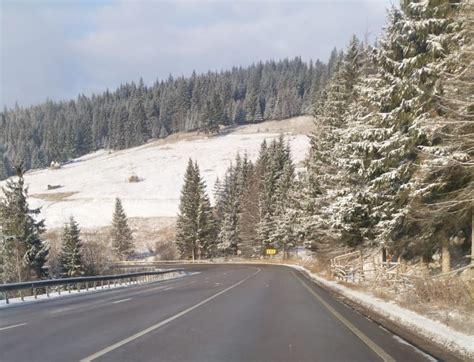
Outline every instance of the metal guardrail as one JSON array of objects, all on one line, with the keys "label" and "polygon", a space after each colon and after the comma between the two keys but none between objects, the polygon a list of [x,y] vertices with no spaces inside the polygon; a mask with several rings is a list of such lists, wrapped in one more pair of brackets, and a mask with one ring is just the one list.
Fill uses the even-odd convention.
[{"label": "metal guardrail", "polygon": [[[20,291],[20,296],[23,301],[24,297],[21,290],[31,290],[32,294],[36,300],[38,293],[38,289],[43,289],[48,298],[52,287],[58,287],[65,286],[67,290],[70,294],[72,289],[76,289],[79,293],[82,288],[88,290],[93,287],[95,290],[100,282],[100,287],[104,288],[104,281],[109,289],[112,282],[116,286],[117,282],[129,284],[143,282],[150,282],[163,279],[163,275],[170,273],[172,277],[184,271],[184,269],[171,269],[169,270],[142,272],[122,274],[113,275],[95,276],[41,280],[17,283],[0,284],[0,293],[4,294],[6,303],[9,304],[9,292],[13,292]],[[61,295],[61,288],[57,288],[58,294]]]}]

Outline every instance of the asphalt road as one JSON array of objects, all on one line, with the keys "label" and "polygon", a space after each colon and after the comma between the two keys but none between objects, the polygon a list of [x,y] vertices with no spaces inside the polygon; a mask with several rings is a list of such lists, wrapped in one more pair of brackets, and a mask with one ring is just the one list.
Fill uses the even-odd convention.
[{"label": "asphalt road", "polygon": [[137,286],[22,305],[0,310],[0,361],[79,361],[83,360],[112,361],[378,361],[382,360],[415,361],[429,360],[430,357],[336,300],[298,272],[283,266],[223,265],[196,265],[189,267],[198,273],[178,279]]}]

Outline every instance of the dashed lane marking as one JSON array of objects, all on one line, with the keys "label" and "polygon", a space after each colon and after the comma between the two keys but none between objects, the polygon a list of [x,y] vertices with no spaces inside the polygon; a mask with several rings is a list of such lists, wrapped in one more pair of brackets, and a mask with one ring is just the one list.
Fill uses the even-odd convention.
[{"label": "dashed lane marking", "polygon": [[128,298],[124,299],[111,302],[113,303],[111,304],[117,304],[128,301],[134,298]]},{"label": "dashed lane marking", "polygon": [[22,326],[27,325],[27,323],[22,323],[18,324],[4,327],[1,327],[0,330],[1,331],[10,329]]},{"label": "dashed lane marking", "polygon": [[234,284],[190,307],[162,321],[135,334],[116,343],[81,360],[80,362],[87,362],[92,361],[112,351],[149,333],[158,329],[167,324],[196,309],[245,282],[245,281],[258,274],[261,270],[260,267],[256,272],[246,277],[238,282]]}]

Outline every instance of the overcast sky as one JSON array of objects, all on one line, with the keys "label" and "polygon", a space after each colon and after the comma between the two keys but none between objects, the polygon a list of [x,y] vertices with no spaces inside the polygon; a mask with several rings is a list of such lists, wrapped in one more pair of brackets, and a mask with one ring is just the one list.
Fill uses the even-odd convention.
[{"label": "overcast sky", "polygon": [[10,107],[17,102],[21,105],[37,104],[47,99],[60,100],[75,98],[80,93],[88,95],[117,87],[122,83],[136,81],[141,77],[149,84],[172,75],[189,75],[194,69],[198,72],[226,69],[232,66],[245,66],[260,60],[290,58],[301,56],[304,60],[317,59],[326,60],[333,47],[344,48],[353,33],[363,38],[368,31],[373,41],[384,25],[389,0],[365,0],[286,2],[263,1],[257,2],[242,1],[210,2],[206,1],[170,2],[155,1],[29,0],[1,1],[1,74],[0,105]]}]

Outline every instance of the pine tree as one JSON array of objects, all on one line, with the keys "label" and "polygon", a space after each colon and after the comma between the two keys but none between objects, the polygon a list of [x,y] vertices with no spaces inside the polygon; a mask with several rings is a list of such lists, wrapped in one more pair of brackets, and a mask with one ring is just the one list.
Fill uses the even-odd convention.
[{"label": "pine tree", "polygon": [[413,121],[423,130],[428,142],[417,147],[423,161],[415,174],[412,196],[407,216],[402,227],[407,236],[400,239],[397,244],[406,256],[422,255],[427,259],[441,248],[442,252],[443,271],[447,272],[450,268],[450,249],[456,246],[467,248],[470,236],[472,249],[473,212],[474,176],[473,166],[474,148],[474,131],[472,97],[473,61],[473,42],[472,7],[467,2],[461,3],[440,2],[432,11],[438,15],[433,22],[442,27],[442,32],[430,38],[430,51],[438,56],[442,55],[441,60],[431,66],[438,76],[435,87],[437,91],[432,98],[433,112],[422,114]]},{"label": "pine tree", "polygon": [[215,247],[215,234],[214,221],[210,201],[206,191],[206,186],[200,175],[199,167],[196,162],[194,166],[195,176],[195,182],[197,186],[197,193],[196,197],[197,201],[196,226],[196,243],[198,250],[198,257],[199,259],[213,256]]},{"label": "pine tree", "polygon": [[182,258],[192,258],[193,260],[212,256],[215,236],[214,221],[209,199],[206,192],[206,186],[200,175],[199,168],[190,158],[185,174],[183,187],[181,193],[178,218],[176,226],[176,242]]},{"label": "pine tree", "polygon": [[48,253],[48,247],[41,239],[41,234],[45,231],[44,222],[43,220],[36,221],[41,209],[30,209],[27,201],[28,195],[28,190],[25,186],[24,173],[22,166],[16,168],[18,180],[9,179],[2,189],[4,195],[0,202],[0,227],[2,234],[2,245],[1,249],[2,269],[2,277],[4,282],[19,282],[44,277],[47,272],[44,267]]},{"label": "pine tree", "polygon": [[77,277],[84,274],[84,269],[82,257],[82,243],[80,239],[80,230],[78,225],[74,218],[71,215],[69,222],[64,225],[62,236],[61,263],[62,274],[66,277]]},{"label": "pine tree", "polygon": [[[309,183],[305,188],[307,196],[317,206],[306,210],[312,213],[306,220],[309,224],[308,228],[315,232],[309,239],[327,242],[329,240],[336,241],[340,239],[341,233],[334,220],[337,214],[334,209],[334,204],[349,191],[345,184],[345,173],[342,165],[346,162],[347,154],[344,149],[344,143],[343,139],[348,130],[349,107],[357,97],[357,84],[363,75],[364,49],[355,35],[351,40],[345,54],[333,65],[332,76],[315,106],[315,120],[316,130],[311,136],[311,148],[307,162],[308,176],[305,180]],[[316,249],[316,244],[310,246]]]},{"label": "pine tree", "polygon": [[133,256],[134,252],[133,234],[128,224],[128,220],[124,210],[120,199],[116,198],[114,214],[113,215],[111,238],[112,240],[112,247],[117,258],[121,260],[126,260]]}]

